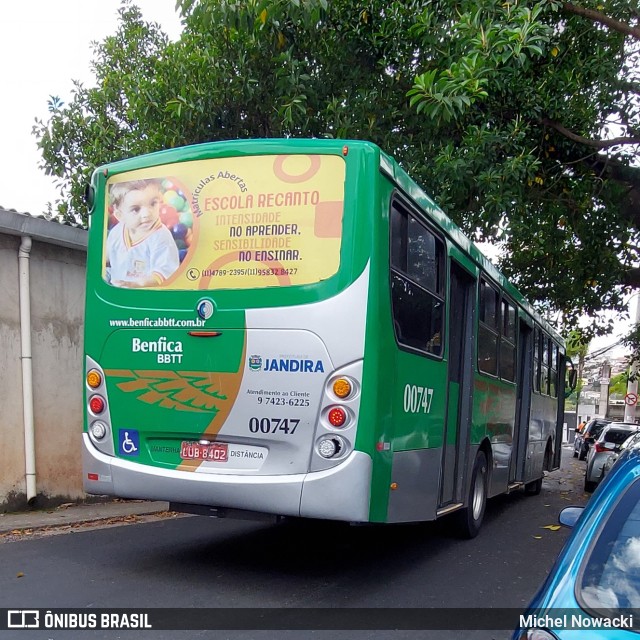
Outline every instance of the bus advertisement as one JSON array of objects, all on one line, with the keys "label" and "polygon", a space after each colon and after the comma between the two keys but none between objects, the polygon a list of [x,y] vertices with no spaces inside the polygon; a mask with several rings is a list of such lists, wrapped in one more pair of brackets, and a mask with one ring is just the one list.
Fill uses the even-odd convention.
[{"label": "bus advertisement", "polygon": [[488,497],[518,489],[539,494],[544,472],[559,466],[565,385],[565,353],[561,338],[393,160],[372,143],[357,141],[301,140],[245,140],[202,144],[159,152],[107,165],[95,170],[88,193],[91,210],[87,267],[83,457],[83,488],[91,494],[170,501],[173,510],[223,517],[304,517],[359,523],[390,523],[432,520],[449,513],[463,536],[478,534]]}]

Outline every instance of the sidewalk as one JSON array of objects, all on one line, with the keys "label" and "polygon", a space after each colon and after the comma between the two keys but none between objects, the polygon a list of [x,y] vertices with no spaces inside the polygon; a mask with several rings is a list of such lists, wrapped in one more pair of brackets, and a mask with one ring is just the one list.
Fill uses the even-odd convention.
[{"label": "sidewalk", "polygon": [[86,504],[67,504],[44,510],[39,510],[9,513],[0,513],[0,534],[31,529],[41,529],[49,527],[60,527],[98,521],[154,514],[166,512],[169,506],[168,502],[158,502],[135,500],[118,500],[109,502]]}]

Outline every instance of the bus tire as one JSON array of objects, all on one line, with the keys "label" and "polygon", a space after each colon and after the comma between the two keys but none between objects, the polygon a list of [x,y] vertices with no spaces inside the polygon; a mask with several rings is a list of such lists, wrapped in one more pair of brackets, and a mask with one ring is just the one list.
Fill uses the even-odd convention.
[{"label": "bus tire", "polygon": [[456,529],[460,537],[468,539],[476,537],[480,530],[484,516],[486,507],[488,487],[488,466],[486,454],[481,449],[476,453],[467,500],[467,506],[458,512],[457,516],[458,520]]},{"label": "bus tire", "polygon": [[543,464],[543,472],[546,471],[550,473],[553,462],[553,449],[551,441],[548,441],[545,451],[544,459]]},{"label": "bus tire", "polygon": [[537,480],[525,484],[524,490],[526,495],[535,496],[541,493],[543,479],[542,477]]}]

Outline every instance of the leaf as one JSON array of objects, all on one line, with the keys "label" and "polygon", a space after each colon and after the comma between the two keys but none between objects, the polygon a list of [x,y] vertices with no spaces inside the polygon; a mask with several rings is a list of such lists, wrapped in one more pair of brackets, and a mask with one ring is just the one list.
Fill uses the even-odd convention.
[{"label": "leaf", "polygon": [[542,536],[536,535],[534,535],[533,538],[538,540],[542,539]]},{"label": "leaf", "polygon": [[547,525],[542,527],[543,529],[547,529],[552,531],[556,531],[562,528],[561,527],[560,525]]}]

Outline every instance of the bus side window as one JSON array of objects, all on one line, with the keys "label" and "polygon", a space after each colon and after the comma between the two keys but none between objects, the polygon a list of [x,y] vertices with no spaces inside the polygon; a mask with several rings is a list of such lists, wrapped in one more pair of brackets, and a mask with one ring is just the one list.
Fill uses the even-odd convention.
[{"label": "bus side window", "polygon": [[533,390],[538,393],[540,393],[540,363],[541,359],[540,354],[540,331],[536,326],[534,333],[534,363],[533,374]]},{"label": "bus side window", "polygon": [[501,378],[511,382],[515,382],[516,368],[516,309],[509,302],[503,299],[502,306],[501,340],[500,345],[500,361],[499,365]]},{"label": "bus side window", "polygon": [[550,395],[555,398],[557,397],[558,393],[558,385],[559,351],[558,346],[552,343],[551,344],[551,356],[550,381]]},{"label": "bus side window", "polygon": [[442,340],[444,303],[443,296],[444,280],[443,276],[444,254],[444,246],[441,240],[416,219],[399,207],[399,203],[393,202],[390,219],[391,235],[390,242],[391,294],[394,329],[398,343],[408,347],[438,356],[442,356]]},{"label": "bus side window", "polygon": [[550,339],[544,334],[542,334],[541,362],[540,371],[540,392],[545,395],[549,395],[549,358],[550,354],[549,345]]},{"label": "bus side window", "polygon": [[478,339],[478,367],[480,371],[494,376],[498,376],[499,303],[499,293],[485,281],[480,280],[480,305]]}]

